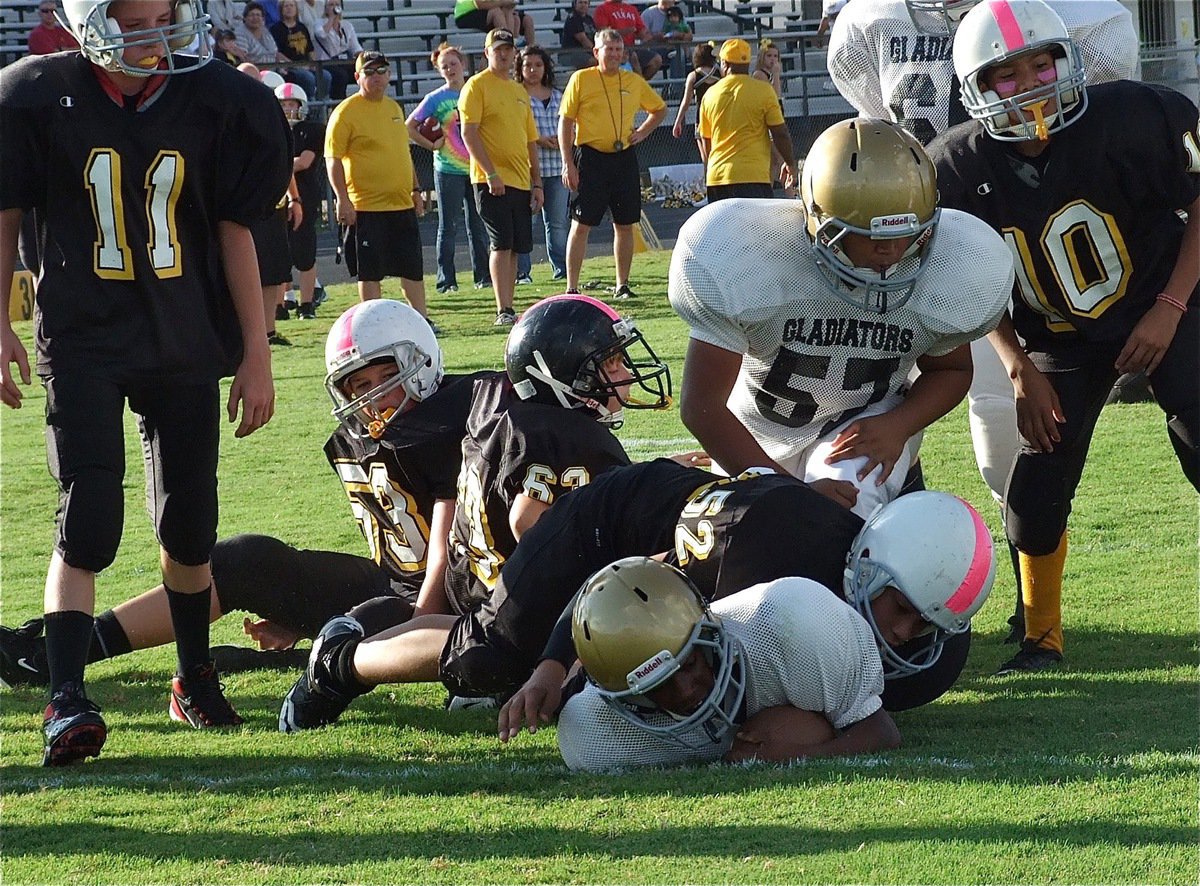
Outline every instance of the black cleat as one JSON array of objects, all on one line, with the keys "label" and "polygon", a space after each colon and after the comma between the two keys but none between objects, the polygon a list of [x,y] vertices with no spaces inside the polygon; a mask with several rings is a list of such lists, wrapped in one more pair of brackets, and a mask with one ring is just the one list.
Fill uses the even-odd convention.
[{"label": "black cleat", "polygon": [[106,740],[107,730],[98,705],[88,700],[80,682],[70,681],[61,686],[45,709],[43,726],[44,742],[43,766],[55,766],[68,765],[90,757],[98,756]]},{"label": "black cleat", "polygon": [[210,651],[218,671],[224,674],[236,673],[253,670],[265,670],[286,671],[304,668],[307,663],[309,650],[293,648],[282,650],[262,650],[236,645],[219,645],[211,647]]},{"label": "black cleat", "polygon": [[1004,676],[1022,673],[1029,673],[1038,672],[1056,666],[1064,660],[1062,654],[1054,650],[1039,646],[1036,642],[1029,640],[1024,640],[1021,645],[1021,649],[1008,661],[997,670],[996,676]]},{"label": "black cleat", "polygon": [[42,617],[27,621],[16,629],[0,626],[0,685],[9,689],[19,686],[49,686],[50,680],[46,651],[46,642],[43,633],[44,623]]},{"label": "black cleat", "polygon": [[342,686],[332,673],[332,664],[340,649],[349,641],[362,639],[365,634],[360,622],[348,616],[338,616],[326,623],[314,641],[305,673],[299,678],[285,697],[279,716],[279,730],[288,733],[321,727],[334,723],[355,697],[363,693],[359,688]]},{"label": "black cleat", "polygon": [[244,721],[224,696],[224,692],[215,663],[211,662],[195,668],[185,677],[176,673],[172,681],[169,711],[171,719],[188,724],[197,729],[241,726]]},{"label": "black cleat", "polygon": [[635,298],[637,295],[626,282],[617,286],[614,292],[613,297],[614,300],[625,300],[631,298]]}]

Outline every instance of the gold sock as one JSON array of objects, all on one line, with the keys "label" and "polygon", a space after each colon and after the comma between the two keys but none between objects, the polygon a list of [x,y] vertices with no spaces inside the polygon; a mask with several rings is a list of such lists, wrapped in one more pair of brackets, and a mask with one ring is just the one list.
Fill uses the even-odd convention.
[{"label": "gold sock", "polygon": [[1025,624],[1025,639],[1034,641],[1040,646],[1061,653],[1063,649],[1063,640],[1061,616],[1061,598],[1063,574],[1068,545],[1065,530],[1055,551],[1047,555],[1035,556],[1020,552],[1019,556]]}]

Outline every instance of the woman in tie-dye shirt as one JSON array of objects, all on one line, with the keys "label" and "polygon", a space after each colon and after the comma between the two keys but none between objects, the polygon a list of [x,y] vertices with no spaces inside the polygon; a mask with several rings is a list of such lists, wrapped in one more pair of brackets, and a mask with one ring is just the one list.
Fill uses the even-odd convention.
[{"label": "woman in tie-dye shirt", "polygon": [[[446,85],[426,95],[406,121],[411,142],[434,152],[434,177],[438,208],[437,255],[437,292],[457,291],[455,253],[457,232],[464,222],[471,254],[474,281],[476,289],[490,286],[487,236],[475,205],[469,179],[469,156],[461,135],[458,110],[459,96],[465,81],[465,58],[461,50],[443,42],[432,54],[431,62],[446,81]],[[433,142],[420,133],[421,123],[430,118],[436,119],[441,127],[441,134]]]}]

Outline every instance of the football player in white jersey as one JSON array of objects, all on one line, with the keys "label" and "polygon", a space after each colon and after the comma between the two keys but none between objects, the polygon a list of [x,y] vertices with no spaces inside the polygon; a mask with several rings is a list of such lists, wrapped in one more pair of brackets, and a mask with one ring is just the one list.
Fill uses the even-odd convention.
[{"label": "football player in white jersey", "polygon": [[[599,770],[756,757],[763,760],[868,753],[898,747],[901,735],[879,699],[885,684],[872,630],[860,615],[811,579],[785,578],[754,586],[708,606],[689,579],[672,566],[648,558],[627,558],[607,566],[590,579],[577,601],[573,617],[573,636],[589,682],[566,702],[557,724],[560,753],[570,769]],[[786,706],[792,709],[770,736],[750,736],[765,724],[753,719],[760,711]],[[924,624],[913,610],[898,630],[916,636]]]},{"label": "football player in white jersey", "polygon": [[[963,107],[952,58],[953,35],[963,17],[980,0],[855,0],[838,18],[832,33],[827,60],[828,70],[838,90],[862,115],[900,122],[925,145],[949,127],[969,119]],[[1012,386],[997,353],[984,338],[971,343],[974,374],[968,395],[970,425],[978,470],[1003,511],[1005,484],[1020,445]],[[1089,84],[1140,79],[1139,41],[1130,12],[1117,0],[1047,0],[1062,19],[1081,55]],[[1017,585],[1016,613],[1010,620],[1012,642],[1022,639],[1020,571],[1014,568]]]},{"label": "football player in white jersey", "polygon": [[[1012,256],[998,234],[965,212],[938,208],[935,172],[919,141],[891,122],[859,118],[836,123],[819,136],[808,154],[801,179],[802,202],[728,200],[699,211],[682,229],[673,254],[669,284],[671,304],[691,328],[681,395],[682,419],[720,468],[733,475],[756,465],[803,477],[864,517],[898,494],[917,452],[923,429],[963,400],[973,375],[968,343],[993,329],[1006,309],[1014,276]],[[922,372],[910,388],[907,378],[915,365]],[[753,232],[754,244],[738,233]]]}]

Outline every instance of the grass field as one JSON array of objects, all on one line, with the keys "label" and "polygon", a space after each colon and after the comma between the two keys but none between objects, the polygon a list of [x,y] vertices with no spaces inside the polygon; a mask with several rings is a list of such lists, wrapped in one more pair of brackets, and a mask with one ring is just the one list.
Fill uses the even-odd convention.
[{"label": "grass field", "polygon": [[[1013,596],[1012,576],[1002,561],[995,593],[978,618],[972,656],[957,688],[929,707],[897,715],[905,747],[883,757],[780,766],[712,767],[611,776],[570,775],[557,756],[552,727],[502,746],[486,713],[444,713],[440,685],[377,691],[356,703],[337,727],[288,737],[276,732],[277,709],[294,676],[263,672],[232,675],[226,689],[248,723],[236,733],[198,734],[169,721],[165,708],[174,650],[145,651],[89,667],[89,691],[104,707],[111,734],[102,758],[67,770],[40,769],[42,692],[25,689],[0,696],[3,883],[590,882],[1188,883],[1198,878],[1197,501],[1178,470],[1155,406],[1110,406],[1102,418],[1073,516],[1065,593],[1067,665],[1049,673],[1002,679],[989,676],[1012,649],[1000,644]],[[316,322],[281,324],[296,346],[274,352],[278,414],[268,427],[244,441],[225,435],[221,471],[221,532],[265,531],[301,546],[363,552],[365,547],[320,447],[333,426],[322,382],[324,333],[355,294],[338,286]],[[43,574],[53,541],[54,488],[45,467],[42,390],[35,384],[20,411],[3,410],[0,428],[0,621],[12,625],[40,612]],[[157,551],[145,513],[139,446],[130,422],[125,536],[118,560],[99,580],[100,610],[157,583]],[[491,325],[490,291],[430,298],[452,372],[498,366],[505,337]],[[923,453],[927,482],[973,501],[999,538],[997,513],[974,468],[964,407],[927,433]],[[667,254],[636,258],[637,301],[626,305],[679,378],[687,333],[665,302]],[[682,449],[690,442],[674,411],[632,415],[620,434],[635,459]],[[518,289],[518,309],[553,291],[543,264],[532,286]],[[239,642],[241,619],[235,615],[214,626],[214,642]],[[612,267],[597,259],[584,271],[610,280]]]}]

